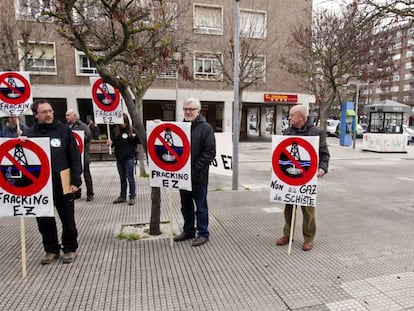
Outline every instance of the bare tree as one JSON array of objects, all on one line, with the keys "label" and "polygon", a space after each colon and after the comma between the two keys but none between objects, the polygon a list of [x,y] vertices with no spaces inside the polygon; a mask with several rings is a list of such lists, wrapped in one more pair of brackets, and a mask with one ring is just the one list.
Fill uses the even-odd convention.
[{"label": "bare tree", "polygon": [[[32,22],[22,19],[14,19],[15,13],[15,7],[6,1],[2,1],[0,4],[0,37],[2,38],[0,46],[0,52],[2,56],[0,59],[0,69],[6,71],[15,71],[19,70],[21,61],[25,59],[30,52],[28,41],[32,34]],[[31,40],[35,40],[33,37]],[[20,48],[20,54],[19,51],[19,46]],[[18,42],[18,47],[16,44]]]},{"label": "bare tree", "polygon": [[414,20],[414,0],[394,0],[388,1],[366,0],[359,0],[360,4],[367,6],[367,11],[373,16],[380,19],[389,18],[393,22],[398,22],[403,21],[408,22],[412,24]]},{"label": "bare tree", "polygon": [[[185,3],[164,0],[144,1],[83,0],[83,1],[63,0],[58,2],[48,11],[43,13],[52,18],[58,34],[78,50],[83,52],[92,61],[96,64],[97,71],[104,81],[112,85],[118,89],[123,97],[134,126],[146,152],[146,137],[142,111],[142,101],[146,92],[158,75],[167,65],[171,60],[171,55],[182,47],[181,42],[174,36],[177,32],[177,12],[186,11]],[[160,212],[160,188],[152,188],[152,200],[150,234],[159,234]],[[146,172],[141,171],[141,175]]]},{"label": "bare tree", "polygon": [[[270,59],[275,58],[276,32],[266,31],[266,29],[272,29],[271,22],[267,26],[264,11],[250,9],[246,10],[241,9],[240,28],[239,35],[239,81],[238,96],[239,100],[238,113],[239,118],[238,123],[241,129],[243,102],[243,92],[247,89],[265,82],[266,76],[266,62]],[[220,70],[224,81],[228,85],[234,85],[234,66],[235,54],[234,29],[234,19],[227,15],[227,24],[233,23],[232,25],[228,25],[229,33],[231,37],[222,47],[221,52],[214,54],[219,63]]]},{"label": "bare tree", "polygon": [[282,56],[283,65],[291,72],[302,77],[304,84],[315,96],[321,122],[321,128],[325,133],[327,117],[332,108],[341,104],[343,91],[351,80],[376,80],[389,78],[395,70],[396,65],[393,61],[391,52],[388,48],[393,38],[391,31],[387,36],[382,36],[384,30],[379,31],[374,19],[370,18],[353,3],[345,8],[343,12],[337,13],[325,10],[319,12],[314,18],[312,27],[300,26],[293,26],[291,48],[297,52]]}]

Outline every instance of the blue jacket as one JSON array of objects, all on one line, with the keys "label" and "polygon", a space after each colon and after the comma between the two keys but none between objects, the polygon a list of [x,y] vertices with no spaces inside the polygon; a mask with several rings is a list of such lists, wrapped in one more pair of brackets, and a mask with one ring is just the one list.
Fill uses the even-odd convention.
[{"label": "blue jacket", "polygon": [[[11,128],[7,126],[5,126],[1,129],[0,136],[0,137],[13,138],[19,137],[18,136],[17,131],[17,127]],[[20,128],[23,132],[24,133],[28,128],[26,125],[22,124],[20,124]]]}]

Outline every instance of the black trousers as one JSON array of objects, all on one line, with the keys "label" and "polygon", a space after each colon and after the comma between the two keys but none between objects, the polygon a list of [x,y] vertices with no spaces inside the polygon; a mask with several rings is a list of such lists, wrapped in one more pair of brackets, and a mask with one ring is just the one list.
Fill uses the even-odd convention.
[{"label": "black trousers", "polygon": [[[65,195],[61,194],[55,194],[55,206],[62,224],[62,233],[61,240],[63,245],[62,249],[64,253],[76,251],[78,247],[77,238],[78,234],[75,222],[74,213],[74,202],[72,194]],[[59,254],[61,247],[58,237],[57,225],[56,224],[55,217],[36,217],[38,228],[42,236],[43,245],[46,252]]]},{"label": "black trousers", "polygon": [[90,163],[86,161],[85,160],[84,166],[83,175],[85,182],[85,183],[87,190],[87,196],[91,196],[94,195],[92,179],[90,169]]}]

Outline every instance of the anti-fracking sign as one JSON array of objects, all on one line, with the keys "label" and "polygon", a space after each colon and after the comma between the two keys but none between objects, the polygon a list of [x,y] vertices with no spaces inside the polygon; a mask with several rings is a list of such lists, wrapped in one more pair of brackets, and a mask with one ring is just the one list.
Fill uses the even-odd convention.
[{"label": "anti-fracking sign", "polygon": [[147,121],[147,144],[150,175],[150,185],[153,187],[162,187],[191,190],[191,129],[191,122],[161,122]]},{"label": "anti-fracking sign", "polygon": [[105,83],[101,78],[97,78],[91,77],[90,81],[92,88],[92,95],[94,115],[95,123],[99,124],[114,123],[119,124],[123,123],[122,107],[121,98],[119,90],[108,83]]},{"label": "anti-fracking sign", "polygon": [[84,131],[82,130],[72,130],[72,132],[76,141],[81,158],[82,167],[84,167]]},{"label": "anti-fracking sign", "polygon": [[232,158],[233,152],[232,133],[227,132],[225,133],[215,133],[216,147],[216,156],[214,160],[210,164],[210,169],[209,167],[210,172],[215,174],[228,176],[232,176],[233,171],[232,170]]},{"label": "anti-fracking sign", "polygon": [[316,206],[318,161],[319,136],[290,136],[272,135],[272,173],[270,185],[270,201],[291,204]]},{"label": "anti-fracking sign", "polygon": [[24,140],[9,138],[0,138],[0,216],[18,216],[29,217],[54,216],[52,183],[51,176],[50,149],[50,138],[33,138]]},{"label": "anti-fracking sign", "polygon": [[28,72],[14,72],[11,71],[7,72],[0,72],[0,110],[6,111],[11,114],[19,115],[30,109],[30,106],[33,101],[32,98],[32,93],[29,76]]}]

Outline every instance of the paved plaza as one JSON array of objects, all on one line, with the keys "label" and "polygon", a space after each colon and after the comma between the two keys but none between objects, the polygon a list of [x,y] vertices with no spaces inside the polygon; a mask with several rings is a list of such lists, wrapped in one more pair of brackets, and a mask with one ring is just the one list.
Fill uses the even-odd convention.
[{"label": "paved plaza", "polygon": [[[281,310],[311,311],[324,310],[373,310],[377,311],[414,310],[414,146],[408,146],[408,153],[374,153],[361,151],[359,139],[356,148],[340,146],[337,138],[328,138],[331,155],[330,172],[318,181],[317,232],[314,249],[308,252],[302,251],[302,214],[298,211],[297,228],[291,254],[288,256],[288,246],[275,246],[275,240],[281,235],[284,222],[282,205],[269,202],[269,186],[271,170],[271,141],[242,142],[239,146],[239,190],[233,192],[231,177],[210,175],[209,195],[210,223],[210,242],[198,248],[192,247],[190,241],[176,243],[171,247],[168,235],[134,241],[120,240],[115,236],[121,225],[148,223],[150,218],[151,194],[148,178],[138,178],[138,195],[136,205],[112,204],[119,192],[119,182],[114,162],[94,162],[91,166],[95,189],[95,201],[87,202],[85,196],[76,202],[76,215],[79,233],[79,256],[74,263],[65,266],[59,261],[41,267],[39,260],[43,252],[40,237],[34,219],[25,218],[27,258],[27,277],[22,279],[20,236],[20,218],[0,218],[0,262],[0,310],[54,310],[121,310],[163,311],[200,310],[268,311]],[[162,222],[172,218],[174,231],[178,233],[182,225],[178,191],[162,189]]]}]

